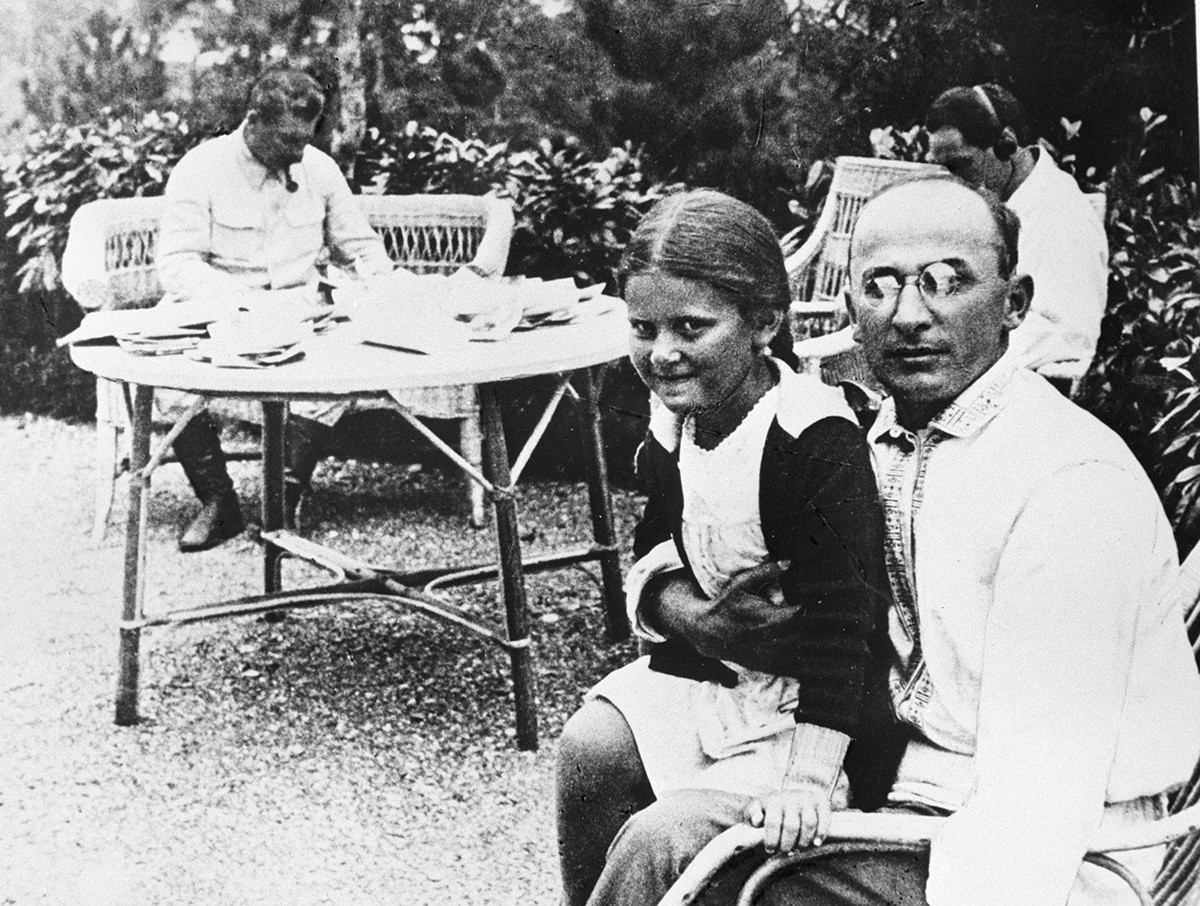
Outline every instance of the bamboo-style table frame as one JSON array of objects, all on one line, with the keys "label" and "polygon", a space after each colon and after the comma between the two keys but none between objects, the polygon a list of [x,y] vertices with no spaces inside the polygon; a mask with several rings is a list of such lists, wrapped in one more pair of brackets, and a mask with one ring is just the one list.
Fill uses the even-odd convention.
[{"label": "bamboo-style table frame", "polygon": [[[607,635],[612,641],[627,637],[629,629],[623,606],[619,552],[615,533],[598,404],[605,364],[625,355],[627,324],[620,304],[611,313],[583,322],[515,334],[499,342],[472,344],[451,354],[423,355],[320,338],[299,362],[256,370],[219,368],[178,356],[137,356],[110,345],[76,345],[71,354],[78,367],[123,384],[131,406],[132,435],[115,721],[122,726],[138,723],[141,632],[145,629],[353,600],[380,600],[401,605],[482,636],[509,653],[514,687],[517,745],[524,750],[538,748],[535,682],[524,575],[592,561],[599,563]],[[392,405],[487,493],[494,508],[499,563],[405,571],[366,563],[308,540],[284,525],[284,433],[288,401],[378,396],[389,390],[466,383],[477,384],[484,442],[482,474],[436,436],[409,409],[393,401]],[[151,475],[188,419],[201,410],[206,396],[256,399],[263,408],[261,497],[264,594],[145,615],[146,539]],[[569,394],[581,402],[593,543],[587,547],[522,558],[519,539],[516,483],[564,395]],[[500,381],[551,374],[559,375],[558,386],[514,463],[510,464],[495,388]],[[498,578],[501,583],[506,625],[492,626],[456,607],[442,589]],[[202,395],[150,453],[154,388],[172,388]],[[333,574],[333,583],[306,588],[282,589],[281,562],[287,556],[303,559]]]}]

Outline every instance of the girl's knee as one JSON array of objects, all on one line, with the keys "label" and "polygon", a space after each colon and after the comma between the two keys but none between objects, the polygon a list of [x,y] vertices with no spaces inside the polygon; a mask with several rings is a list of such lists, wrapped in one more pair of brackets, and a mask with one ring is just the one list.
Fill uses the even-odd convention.
[{"label": "girl's knee", "polygon": [[631,824],[630,830],[648,842],[668,840],[685,851],[697,851],[708,841],[728,828],[741,823],[748,797],[736,794],[712,790],[687,790],[672,792],[658,799],[640,812]]},{"label": "girl's knee", "polygon": [[600,698],[587,701],[567,722],[560,737],[558,748],[558,781],[560,788],[564,785],[619,784],[630,788],[648,786],[640,756],[631,731],[624,718],[614,706]]},{"label": "girl's knee", "polygon": [[657,800],[631,817],[620,830],[610,849],[609,861],[628,871],[673,880],[707,844],[727,828],[740,823],[746,797],[712,790],[673,792]]}]

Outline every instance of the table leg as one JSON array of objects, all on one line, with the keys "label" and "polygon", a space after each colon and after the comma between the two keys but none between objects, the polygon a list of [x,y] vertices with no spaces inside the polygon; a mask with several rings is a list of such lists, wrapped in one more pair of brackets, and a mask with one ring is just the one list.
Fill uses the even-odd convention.
[{"label": "table leg", "polygon": [[[263,400],[262,405],[263,418],[262,437],[262,472],[261,513],[263,531],[275,531],[285,527],[284,474],[285,402]],[[264,542],[264,590],[269,593],[281,590],[281,561],[284,553],[279,547],[269,542]]]},{"label": "table leg", "polygon": [[152,415],[153,387],[138,384],[135,394],[133,409],[123,594],[122,625],[119,631],[119,656],[115,722],[123,727],[138,723],[138,695],[140,659],[140,628],[137,624],[143,616],[147,525],[150,476],[141,474],[149,460],[150,439]]},{"label": "table leg", "polygon": [[510,484],[510,467],[502,423],[493,386],[479,385],[485,474],[498,491],[491,495],[496,517],[496,528],[508,638],[513,647],[509,648],[513,676],[518,748],[533,751],[538,747],[536,701],[536,686],[533,671],[530,633],[519,538],[516,502]]},{"label": "table leg", "polygon": [[629,635],[630,629],[625,609],[619,553],[616,547],[616,537],[607,467],[605,459],[599,401],[604,365],[596,369],[586,369],[583,374],[584,400],[582,416],[588,489],[594,541],[605,550],[599,557],[607,636],[610,641],[625,640]]}]

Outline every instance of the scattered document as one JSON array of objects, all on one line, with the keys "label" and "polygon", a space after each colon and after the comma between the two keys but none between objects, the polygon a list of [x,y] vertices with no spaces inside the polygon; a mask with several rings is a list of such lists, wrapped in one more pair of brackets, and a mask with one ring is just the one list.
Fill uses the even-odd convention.
[{"label": "scattered document", "polygon": [[58,345],[114,341],[125,351],[139,355],[178,355],[224,367],[252,368],[273,366],[299,360],[312,340],[334,330],[339,341],[370,344],[420,354],[453,354],[470,342],[499,342],[512,333],[569,324],[610,312],[619,300],[603,294],[603,284],[579,288],[573,279],[548,280],[520,277],[494,280],[464,268],[452,275],[418,275],[400,268],[389,273],[365,277],[331,268],[328,281],[335,305],[295,305],[295,299],[271,296],[245,308],[219,303],[166,303],[148,309],[89,312],[77,329],[58,340]]}]

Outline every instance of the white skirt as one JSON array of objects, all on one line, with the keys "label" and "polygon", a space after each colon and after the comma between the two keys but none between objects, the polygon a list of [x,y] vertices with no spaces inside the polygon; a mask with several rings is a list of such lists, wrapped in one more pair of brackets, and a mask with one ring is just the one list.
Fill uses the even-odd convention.
[{"label": "white skirt", "polygon": [[[603,698],[619,710],[629,725],[654,794],[658,797],[675,790],[712,789],[748,796],[760,796],[781,789],[795,730],[794,715],[787,711],[779,712],[772,725],[716,752],[710,741],[702,738],[712,732],[705,728],[717,699],[737,700],[737,692],[715,683],[699,681],[650,670],[648,657],[643,657],[607,675],[589,692],[588,698]],[[845,799],[846,787],[844,777],[834,803]]]}]

